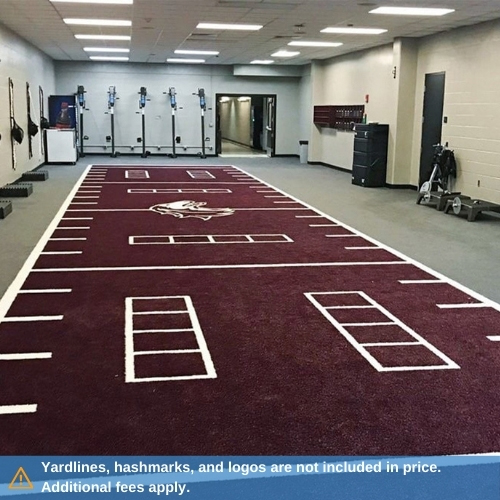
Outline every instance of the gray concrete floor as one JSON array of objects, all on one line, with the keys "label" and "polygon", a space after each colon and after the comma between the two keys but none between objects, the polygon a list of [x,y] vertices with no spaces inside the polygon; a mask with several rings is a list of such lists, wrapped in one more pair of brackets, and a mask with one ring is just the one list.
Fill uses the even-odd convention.
[{"label": "gray concrete floor", "polygon": [[222,139],[221,144],[221,157],[242,157],[251,156],[249,157],[260,156],[265,157],[266,153],[263,151],[256,150],[225,139]]},{"label": "gray concrete floor", "polygon": [[78,161],[77,165],[53,165],[44,167],[51,177],[47,181],[34,183],[34,193],[28,198],[13,199],[14,210],[6,219],[0,220],[0,296],[5,292],[87,165],[91,164],[212,165],[231,164],[237,166],[364,233],[495,301],[500,303],[500,266],[498,261],[500,233],[500,220],[498,216],[484,215],[475,222],[467,222],[465,218],[445,214],[427,206],[416,206],[416,191],[381,188],[362,188],[351,184],[350,174],[325,167],[300,164],[297,158],[211,158],[203,159],[189,157],[173,159],[152,156],[145,161],[139,157],[123,157],[116,159],[102,156],[87,156]]}]

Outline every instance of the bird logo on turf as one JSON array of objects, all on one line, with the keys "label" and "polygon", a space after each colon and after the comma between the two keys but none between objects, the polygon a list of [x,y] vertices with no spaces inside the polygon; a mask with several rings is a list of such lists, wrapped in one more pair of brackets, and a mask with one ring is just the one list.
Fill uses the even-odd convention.
[{"label": "bird logo on turf", "polygon": [[151,210],[162,215],[171,215],[177,218],[186,218],[188,217],[199,218],[205,221],[209,220],[213,217],[219,217],[231,215],[235,214],[235,210],[231,208],[215,208],[205,207],[206,202],[198,202],[190,200],[182,200],[173,202],[158,204],[149,208]]}]

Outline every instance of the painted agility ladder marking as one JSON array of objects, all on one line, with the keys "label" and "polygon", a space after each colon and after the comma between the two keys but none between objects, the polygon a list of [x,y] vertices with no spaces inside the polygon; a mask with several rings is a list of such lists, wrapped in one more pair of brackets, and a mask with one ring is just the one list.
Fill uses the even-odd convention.
[{"label": "painted agility ladder marking", "polygon": [[129,189],[126,191],[130,194],[174,194],[182,193],[193,194],[215,194],[232,193],[231,189],[217,188],[179,188],[149,189]]},{"label": "painted agility ladder marking", "polygon": [[188,170],[186,171],[189,176],[194,179],[215,179],[216,177],[209,172],[205,170],[206,171],[193,171]]},{"label": "painted agility ladder marking", "polygon": [[171,244],[229,244],[240,243],[244,244],[253,243],[293,243],[293,240],[288,236],[284,234],[243,234],[239,235],[235,234],[223,234],[219,235],[153,235],[129,236],[129,245],[153,245],[162,244],[166,245]]},{"label": "painted agility ladder marking", "polygon": [[[396,317],[365,293],[361,291],[347,291],[345,292],[310,292],[304,294],[308,299],[363,357],[379,372],[400,371],[457,369],[461,367],[453,361]],[[406,346],[410,348],[416,346],[424,346],[444,363],[435,365],[400,366],[402,365],[384,366],[368,351],[366,347],[376,347],[390,349],[396,346]],[[352,326],[363,327],[376,326],[380,327],[387,326],[397,327],[408,335],[413,340],[402,342],[377,342],[361,343],[356,340],[346,327],[354,327]],[[377,309],[388,321],[357,323],[339,322],[334,316],[336,310],[347,310],[366,309],[368,308]],[[321,297],[329,296],[342,297],[348,296],[352,297],[357,295],[361,299],[359,305],[347,305],[325,306],[320,303]]]},{"label": "painted agility ladder marking", "polygon": [[[206,379],[217,378],[216,371],[190,296],[161,296],[157,297],[126,297],[125,302],[125,382],[130,383],[164,381]],[[202,374],[144,377],[135,377],[135,360],[136,356],[160,355],[171,356],[198,353],[202,359],[206,373]],[[185,309],[166,310],[160,311],[167,316],[172,313],[179,314],[187,314],[191,324],[191,328],[183,329],[165,328],[157,330],[138,330],[134,328],[134,316],[155,315],[159,314],[158,306],[154,306],[148,311],[143,305],[149,301],[157,301],[166,299],[180,299],[184,301]],[[134,347],[134,335],[152,332],[161,332],[166,334],[183,331],[193,332],[199,349],[185,349],[138,351]],[[141,312],[134,309],[135,301],[142,301]]]},{"label": "painted agility ladder marking", "polygon": [[126,170],[125,173],[125,178],[130,179],[149,179],[150,177],[149,172],[146,170]]}]

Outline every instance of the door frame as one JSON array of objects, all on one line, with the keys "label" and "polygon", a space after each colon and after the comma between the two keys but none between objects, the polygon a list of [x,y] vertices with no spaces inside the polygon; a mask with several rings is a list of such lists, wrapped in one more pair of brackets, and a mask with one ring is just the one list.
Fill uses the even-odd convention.
[{"label": "door frame", "polygon": [[[226,97],[237,98],[239,97],[264,98],[274,98],[273,117],[274,130],[272,136],[271,153],[271,157],[275,157],[276,134],[277,98],[277,94],[245,93],[226,93],[218,92],[215,94],[216,124],[216,156],[221,155],[222,145],[220,114],[220,97]],[[266,113],[265,108],[263,113]]]}]

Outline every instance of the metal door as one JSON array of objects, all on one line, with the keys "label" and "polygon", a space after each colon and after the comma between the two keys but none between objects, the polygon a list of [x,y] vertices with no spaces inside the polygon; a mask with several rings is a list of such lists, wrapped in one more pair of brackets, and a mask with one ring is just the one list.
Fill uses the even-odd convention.
[{"label": "metal door", "polygon": [[432,170],[432,163],[434,151],[434,145],[440,143],[442,131],[445,78],[445,72],[438,73],[425,74],[425,85],[423,109],[421,149],[419,177],[419,186],[430,178]]},{"label": "metal door", "polygon": [[275,154],[275,140],[276,130],[275,126],[276,118],[276,97],[266,97],[266,153],[268,157],[273,157]]}]

